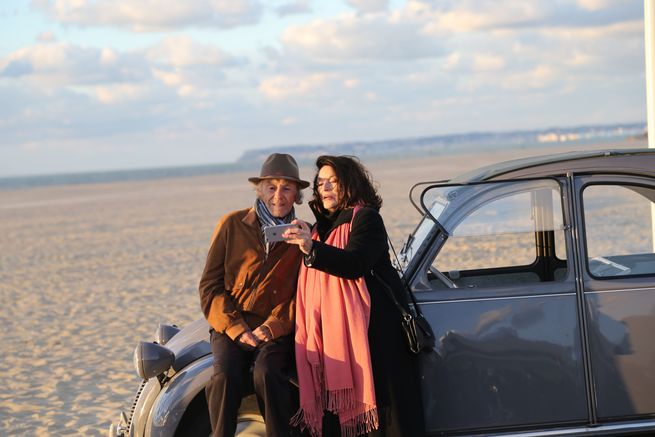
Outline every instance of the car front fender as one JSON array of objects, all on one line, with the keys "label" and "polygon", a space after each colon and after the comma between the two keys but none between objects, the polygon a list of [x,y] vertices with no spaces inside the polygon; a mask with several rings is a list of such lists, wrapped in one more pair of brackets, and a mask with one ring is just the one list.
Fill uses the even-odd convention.
[{"label": "car front fender", "polygon": [[161,387],[157,378],[153,378],[142,382],[136,397],[131,415],[128,435],[131,437],[143,437],[145,433],[145,428],[152,405],[157,398],[161,390]]},{"label": "car front fender", "polygon": [[212,354],[201,358],[179,371],[161,391],[153,405],[147,423],[145,437],[172,437],[189,405],[198,393],[205,388],[210,379],[213,372],[213,359]]}]

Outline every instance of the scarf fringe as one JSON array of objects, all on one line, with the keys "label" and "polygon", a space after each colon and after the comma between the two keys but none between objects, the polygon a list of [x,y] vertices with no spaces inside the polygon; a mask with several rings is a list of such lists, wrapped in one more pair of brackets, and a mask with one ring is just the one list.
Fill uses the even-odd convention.
[{"label": "scarf fringe", "polygon": [[351,419],[341,424],[341,437],[356,437],[363,434],[366,434],[378,428],[379,424],[377,408],[374,406],[364,405],[367,410]]},{"label": "scarf fringe", "polygon": [[[379,422],[377,406],[362,404],[358,407],[365,410],[349,420],[340,424],[341,437],[356,437],[370,432],[379,428]],[[301,431],[307,430],[312,437],[322,437],[322,414],[318,415],[313,415],[307,410],[301,407],[290,420],[290,426],[299,427]]]},{"label": "scarf fringe", "polygon": [[[294,416],[290,419],[290,425],[294,427],[298,427],[302,431],[308,430],[309,434],[313,437],[318,437],[322,436],[322,415],[312,415],[309,411],[304,409],[301,407]],[[312,411],[316,411],[314,408]]]},{"label": "scarf fringe", "polygon": [[316,392],[321,394],[314,400],[315,404],[311,406],[301,407],[290,421],[291,426],[299,427],[301,431],[307,429],[312,437],[322,437],[322,412],[327,410],[339,417],[339,411],[353,410],[358,411],[355,416],[340,424],[341,432],[341,437],[354,437],[371,432],[379,427],[379,422],[377,408],[375,405],[370,405],[357,402],[355,398],[354,390],[350,388],[335,390],[324,390],[322,388]]},{"label": "scarf fringe", "polygon": [[335,390],[325,392],[325,396],[327,401],[323,406],[325,410],[332,412],[336,414],[340,411],[352,409],[356,407],[357,403],[355,399],[354,390],[351,388],[347,388],[343,389]]}]

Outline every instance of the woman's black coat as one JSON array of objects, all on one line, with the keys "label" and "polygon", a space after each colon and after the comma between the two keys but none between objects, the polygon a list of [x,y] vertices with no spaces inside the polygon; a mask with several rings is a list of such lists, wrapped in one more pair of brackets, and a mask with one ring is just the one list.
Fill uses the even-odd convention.
[{"label": "woman's black coat", "polygon": [[383,281],[394,290],[397,299],[406,305],[408,299],[397,272],[392,266],[389,255],[386,230],[381,216],[374,208],[365,207],[358,210],[353,221],[348,244],[343,250],[323,243],[334,228],[352,220],[353,209],[349,208],[327,217],[313,207],[317,220],[316,225],[321,241],[314,241],[312,250],[305,260],[309,266],[333,275],[350,279],[364,277],[371,299],[371,314],[368,334],[377,403],[380,421],[380,429],[370,434],[377,436],[420,437],[425,434],[416,356],[410,352],[403,336],[400,313],[379,281]]}]

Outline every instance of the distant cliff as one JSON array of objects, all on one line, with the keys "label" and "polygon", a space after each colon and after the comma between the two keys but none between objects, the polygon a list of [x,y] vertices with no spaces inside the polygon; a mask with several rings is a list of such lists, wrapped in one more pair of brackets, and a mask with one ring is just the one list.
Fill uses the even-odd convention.
[{"label": "distant cliff", "polygon": [[313,161],[319,154],[352,155],[363,157],[373,157],[416,156],[440,154],[446,154],[476,150],[487,150],[523,147],[537,147],[556,143],[567,144],[602,142],[607,142],[643,136],[646,130],[646,122],[634,123],[556,128],[527,131],[493,132],[470,133],[384,140],[380,141],[355,141],[336,143],[325,143],[279,146],[248,150],[238,159],[237,164],[262,163],[270,153],[277,152],[290,153],[300,162]]}]

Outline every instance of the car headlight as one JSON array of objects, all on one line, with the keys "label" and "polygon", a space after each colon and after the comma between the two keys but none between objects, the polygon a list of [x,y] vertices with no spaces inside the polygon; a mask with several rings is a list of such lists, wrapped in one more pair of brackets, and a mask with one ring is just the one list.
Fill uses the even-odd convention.
[{"label": "car headlight", "polygon": [[166,372],[171,366],[175,359],[175,354],[169,349],[159,344],[141,341],[137,346],[135,350],[133,359],[135,368],[138,375],[144,379],[148,379]]},{"label": "car headlight", "polygon": [[180,328],[175,325],[168,325],[160,323],[155,334],[155,341],[161,345],[165,344],[180,331]]}]

